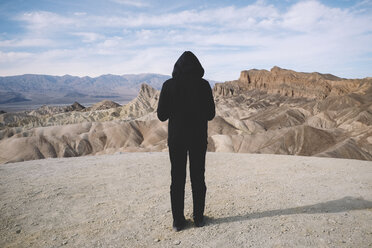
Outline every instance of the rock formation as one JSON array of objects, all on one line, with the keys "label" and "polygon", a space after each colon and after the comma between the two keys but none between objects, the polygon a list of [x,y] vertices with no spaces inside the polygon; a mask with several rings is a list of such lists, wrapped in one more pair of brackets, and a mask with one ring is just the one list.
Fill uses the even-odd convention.
[{"label": "rock formation", "polygon": [[81,103],[75,102],[71,105],[65,106],[52,106],[44,105],[34,110],[29,112],[29,115],[35,116],[39,116],[41,117],[47,115],[51,116],[56,114],[74,111],[80,111],[85,109],[85,107],[80,104]]},{"label": "rock formation", "polygon": [[264,70],[258,70],[254,69],[246,71],[242,71],[238,80],[216,85],[214,89],[215,93],[219,95],[235,95],[248,90],[258,89],[259,90],[271,94],[278,94],[291,97],[299,97],[323,99],[329,96],[335,96],[344,95],[353,92],[363,84],[363,81],[359,80],[349,80],[340,78],[330,74],[323,74],[315,72],[311,73],[296,72],[291,70],[282,69],[275,66],[270,71]]},{"label": "rock formation", "polygon": [[122,116],[126,116],[129,118],[133,119],[141,117],[153,112],[156,111],[158,101],[160,93],[160,92],[150,86],[146,84],[142,84],[138,95],[135,99],[124,106],[120,109],[120,115]]},{"label": "rock formation", "polygon": [[[311,73],[300,73],[275,67],[270,72],[265,70],[255,70],[243,71],[238,80],[215,85],[213,90],[216,104],[216,116],[209,124],[208,151],[220,152],[261,153],[300,155],[372,160],[372,79],[342,79],[329,74]],[[167,123],[158,121],[155,113],[160,91],[142,83],[138,96],[126,105],[121,106],[107,100],[85,109],[77,104],[64,109],[45,107],[31,112],[5,113],[0,115],[0,163],[54,157],[80,156],[92,154],[110,154],[120,151],[166,151]]]},{"label": "rock formation", "polygon": [[[219,151],[270,153],[351,158],[371,160],[372,156],[372,95],[372,80],[368,79],[354,80],[342,79],[329,74],[311,73],[300,73],[275,67],[269,71],[263,70],[255,70],[243,71],[238,80],[215,85],[214,90],[218,115],[223,118],[241,132],[237,134],[219,134],[211,135],[210,139],[214,145],[214,150]],[[209,146],[212,151],[213,146]]]},{"label": "rock formation", "polygon": [[121,105],[115,102],[108,100],[104,100],[95,104],[91,107],[87,108],[86,111],[90,111],[103,110],[114,108],[120,107]]}]

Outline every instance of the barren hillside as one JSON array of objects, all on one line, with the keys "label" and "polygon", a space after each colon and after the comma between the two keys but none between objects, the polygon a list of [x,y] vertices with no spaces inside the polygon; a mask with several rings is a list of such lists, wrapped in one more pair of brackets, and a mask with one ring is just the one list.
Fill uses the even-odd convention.
[{"label": "barren hillside", "polygon": [[[209,124],[208,150],[218,152],[259,153],[296,155],[372,160],[372,79],[342,79],[332,75],[316,73],[301,73],[274,67],[271,71],[261,70],[243,71],[238,80],[215,85],[213,90],[215,98],[217,115]],[[100,154],[112,154],[116,152],[137,151],[166,151],[167,123],[162,123],[155,118],[159,91],[143,83],[137,98],[123,106],[111,101],[103,101],[90,108],[85,108],[76,104],[62,108],[53,108],[45,107],[29,112],[7,113],[0,114],[0,163],[12,162],[51,157],[65,157]]]}]

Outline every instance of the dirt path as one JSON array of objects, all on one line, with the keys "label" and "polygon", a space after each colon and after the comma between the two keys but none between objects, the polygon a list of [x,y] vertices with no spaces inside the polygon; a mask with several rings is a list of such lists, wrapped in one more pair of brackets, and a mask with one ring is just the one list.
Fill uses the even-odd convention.
[{"label": "dirt path", "polygon": [[[115,155],[90,156],[75,158],[49,159],[2,165],[0,167],[0,247],[207,247],[372,247],[372,162],[310,157],[245,154],[207,153],[206,176],[208,189],[206,206],[207,224],[204,228],[194,228],[190,220],[188,228],[178,233],[172,232],[169,193],[170,172],[167,153],[127,153]],[[185,203],[186,217],[190,219],[192,208],[190,185],[188,180]]]}]

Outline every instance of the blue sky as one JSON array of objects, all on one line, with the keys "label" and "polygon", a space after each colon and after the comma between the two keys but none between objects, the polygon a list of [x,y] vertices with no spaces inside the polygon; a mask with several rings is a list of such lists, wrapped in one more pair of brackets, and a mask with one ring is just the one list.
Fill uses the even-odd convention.
[{"label": "blue sky", "polygon": [[331,73],[342,77],[351,78],[372,76],[372,0],[349,1],[351,0],[323,1],[306,0],[302,1],[288,0],[229,1],[225,0],[210,1],[204,0],[173,1],[147,0],[63,0],[0,0],[0,76],[26,74],[24,73],[59,75],[96,76],[104,74],[112,74],[145,73],[150,72],[170,75],[175,61],[186,50],[191,50],[198,56],[206,72],[205,77],[219,81],[231,80],[239,78],[240,71],[254,68],[261,69],[269,69],[275,65],[297,71]]}]

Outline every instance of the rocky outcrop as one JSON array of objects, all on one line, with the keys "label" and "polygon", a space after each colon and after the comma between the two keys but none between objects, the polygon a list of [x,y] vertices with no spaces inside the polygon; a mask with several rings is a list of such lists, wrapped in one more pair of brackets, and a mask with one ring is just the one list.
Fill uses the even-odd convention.
[{"label": "rocky outcrop", "polygon": [[[273,72],[252,70],[242,74],[240,80],[216,85],[214,89],[216,108],[216,117],[208,123],[208,152],[264,153],[330,157],[367,160],[372,160],[372,84],[369,79],[357,80],[344,80],[328,74],[309,73],[305,74],[274,68]],[[74,104],[74,111],[53,113],[52,108],[45,107],[38,110],[38,114],[22,113],[7,113],[0,115],[0,163],[52,157],[66,157],[99,154],[111,154],[116,152],[155,151],[165,151],[167,147],[167,123],[159,121],[155,115],[160,92],[143,83],[137,97],[127,104],[120,106],[112,102],[97,103],[95,108],[82,109],[78,104]],[[293,96],[275,92],[275,89],[282,87],[279,82],[288,82],[295,92]],[[318,93],[306,85],[326,85]],[[269,87],[264,78],[269,79],[277,74],[283,75],[273,81]],[[300,80],[292,84],[296,78]],[[303,84],[301,80],[309,80]]]},{"label": "rocky outcrop", "polygon": [[88,108],[84,111],[91,111],[102,110],[106,110],[108,109],[120,107],[121,105],[115,102],[108,100],[104,100],[100,102],[99,102]]},{"label": "rocky outcrop", "polygon": [[215,94],[224,96],[237,95],[245,91],[252,90],[259,90],[271,94],[277,94],[290,97],[301,97],[313,99],[323,99],[329,96],[338,96],[347,94],[355,91],[363,85],[369,79],[359,80],[349,80],[340,78],[330,74],[323,74],[315,72],[311,73],[296,72],[291,70],[282,69],[275,66],[270,71],[264,70],[258,70],[254,69],[246,71],[242,71],[238,80],[216,84],[214,88]]},{"label": "rocky outcrop", "polygon": [[[39,117],[47,115],[52,115],[74,111],[81,111],[85,109],[86,108],[77,102],[75,102],[71,105],[65,106],[52,106],[44,105],[34,110],[29,112],[28,114],[32,116],[37,116]],[[26,112],[23,113],[27,113],[27,110]]]},{"label": "rocky outcrop", "polygon": [[84,109],[85,109],[85,107],[79,103],[78,102],[74,102],[70,107],[69,110],[72,111],[80,111]]},{"label": "rocky outcrop", "polygon": [[69,106],[43,106],[30,112],[26,111],[21,112],[7,113],[0,116],[0,130],[9,127],[19,127],[26,129],[43,126],[64,125],[86,122],[103,121],[110,121],[118,119],[130,120],[142,117],[156,110],[159,95],[159,91],[146,84],[142,84],[138,96],[126,105],[122,106],[114,102],[106,100],[95,104],[91,107],[86,108],[78,103],[75,103]]},{"label": "rocky outcrop", "polygon": [[142,84],[138,95],[136,98],[121,108],[120,113],[121,116],[126,116],[132,118],[130,119],[141,117],[156,110],[160,93],[159,91],[146,84]]},{"label": "rocky outcrop", "polygon": [[0,163],[21,161],[37,159],[63,157],[73,157],[94,154],[108,154],[120,151],[124,152],[135,151],[160,151],[166,148],[167,129],[166,124],[156,120],[151,121],[109,122],[89,122],[60,126],[41,127],[23,131],[18,133],[8,133],[6,136],[2,131],[3,136],[0,142]]}]

